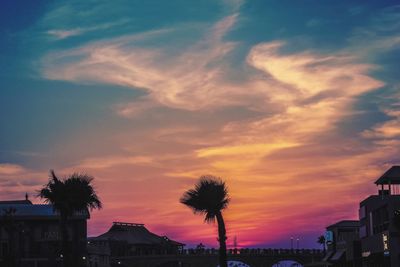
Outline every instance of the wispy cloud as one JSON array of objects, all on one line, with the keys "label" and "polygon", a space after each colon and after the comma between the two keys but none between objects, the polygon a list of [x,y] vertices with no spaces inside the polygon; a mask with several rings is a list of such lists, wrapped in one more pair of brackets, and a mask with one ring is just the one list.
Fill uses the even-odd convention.
[{"label": "wispy cloud", "polygon": [[391,50],[396,49],[396,48],[400,42],[400,33],[399,35],[400,25],[399,21],[400,15],[400,6],[398,5],[387,7],[381,10],[370,19],[367,21],[367,25],[360,26],[354,29],[350,37],[348,38],[351,52],[364,58],[371,58],[378,57],[384,53]]},{"label": "wispy cloud", "polygon": [[245,0],[222,0],[224,7],[226,8],[228,13],[234,13],[238,12],[240,8],[245,2]]},{"label": "wispy cloud", "polygon": [[247,154],[260,154],[265,155],[270,153],[276,150],[293,147],[297,146],[299,144],[281,143],[276,143],[272,144],[260,144],[242,145],[226,147],[210,147],[206,149],[199,150],[197,154],[200,157],[225,156],[223,155],[239,155],[243,156]]},{"label": "wispy cloud", "polygon": [[104,30],[117,26],[119,26],[127,23],[129,22],[128,18],[123,20],[117,21],[116,22],[106,23],[94,26],[88,27],[81,27],[70,29],[56,29],[48,30],[47,33],[56,39],[59,40],[65,39],[70,37],[75,36],[81,35],[86,33],[95,31]]},{"label": "wispy cloud", "polygon": [[94,169],[109,168],[120,165],[144,164],[148,164],[153,162],[152,158],[147,156],[113,156],[115,157],[107,156],[109,157],[99,158],[95,158],[87,159],[80,163],[79,166],[80,169]]},{"label": "wispy cloud", "polygon": [[20,174],[26,172],[25,168],[19,165],[15,164],[14,164],[2,163],[4,164],[0,164],[0,175],[9,175]]},{"label": "wispy cloud", "polygon": [[[357,208],[355,201],[372,192],[373,186],[367,180],[377,177],[399,154],[398,141],[399,115],[395,104],[384,110],[388,120],[368,127],[342,126],[348,123],[355,124],[362,112],[355,107],[366,94],[379,92],[387,84],[371,75],[381,66],[370,63],[368,55],[372,51],[382,53],[391,49],[398,43],[398,35],[389,35],[366,42],[364,29],[355,30],[347,47],[322,52],[311,49],[289,51],[288,47],[295,45],[289,40],[273,40],[260,42],[247,47],[239,42],[230,41],[229,35],[238,23],[239,14],[235,13],[212,23],[201,23],[131,34],[92,42],[75,48],[55,51],[46,55],[42,62],[42,76],[48,79],[82,83],[119,85],[131,90],[140,90],[144,95],[114,105],[112,109],[125,124],[124,130],[110,137],[125,151],[77,160],[75,165],[63,170],[86,169],[97,177],[109,207],[99,219],[106,224],[112,216],[133,219],[146,218],[147,223],[160,228],[160,215],[167,229],[177,221],[184,221],[180,230],[173,229],[175,235],[196,243],[197,234],[188,230],[201,219],[191,217],[190,213],[178,204],[178,196],[193,183],[193,179],[204,173],[213,173],[227,179],[232,196],[232,204],[226,215],[229,227],[229,235],[242,234],[243,243],[250,244],[274,241],[282,237],[283,231],[290,233],[293,229],[282,226],[282,221],[289,220],[295,222],[297,228],[314,231],[335,220],[355,217]],[[121,215],[121,202],[136,202],[138,213]],[[215,240],[213,232],[201,225],[199,231],[211,245]],[[184,40],[179,33],[191,31],[192,26],[199,32],[194,40]],[[228,9],[238,13],[242,1],[233,1]],[[332,203],[332,194],[341,199],[341,203]],[[316,216],[311,225],[304,216]],[[267,235],[266,223],[274,234]],[[378,28],[370,26],[368,30],[377,33]],[[282,214],[281,210],[291,210],[290,214]],[[115,184],[113,177],[122,182]],[[158,199],[151,197],[154,192]]]},{"label": "wispy cloud", "polygon": [[362,136],[366,138],[374,140],[380,142],[383,140],[387,141],[400,141],[400,94],[398,93],[399,85],[395,85],[393,88],[395,93],[389,93],[386,99],[384,99],[380,105],[382,112],[388,118],[384,121],[376,124],[373,127],[362,132]]},{"label": "wispy cloud", "polygon": [[[11,199],[23,199],[26,192],[31,195],[36,196],[36,193],[40,186],[46,182],[47,178],[47,170],[43,172],[31,169],[26,167],[19,164],[9,163],[0,163],[0,185],[2,189],[0,193],[0,199],[4,200]],[[31,197],[33,201],[35,197]]]},{"label": "wispy cloud", "polygon": [[203,39],[179,54],[171,57],[162,49],[152,49],[136,46],[135,41],[153,36],[159,32],[134,35],[124,39],[118,39],[105,43],[99,42],[82,48],[49,55],[45,58],[43,74],[46,78],[73,81],[102,82],[143,89],[147,91],[154,100],[168,106],[189,109],[194,109],[226,102],[221,96],[221,88],[217,88],[218,82],[223,72],[220,62],[224,56],[232,50],[233,43],[222,41],[222,37],[232,27],[237,15],[232,15],[222,20],[213,26],[210,33]]}]

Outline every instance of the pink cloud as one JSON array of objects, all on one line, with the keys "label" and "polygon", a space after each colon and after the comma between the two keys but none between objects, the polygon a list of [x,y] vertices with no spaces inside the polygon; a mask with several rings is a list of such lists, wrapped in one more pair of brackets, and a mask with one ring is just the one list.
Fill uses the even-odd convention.
[{"label": "pink cloud", "polygon": [[[261,43],[252,47],[240,69],[243,79],[231,80],[237,66],[230,66],[229,57],[238,44],[224,40],[225,35],[234,27],[238,14],[224,18],[210,27],[201,38],[178,53],[173,53],[166,47],[157,48],[144,46],[139,42],[162,36],[168,36],[177,29],[162,30],[93,43],[73,50],[50,53],[43,61],[43,74],[45,78],[85,83],[109,83],[144,91],[147,96],[114,107],[114,111],[134,125],[150,125],[137,130],[128,129],[112,137],[124,152],[120,154],[116,153],[80,160],[73,166],[66,166],[65,171],[87,169],[94,176],[105,205],[105,210],[93,214],[90,232],[96,234],[106,230],[113,220],[144,222],[152,229],[187,243],[200,243],[215,244],[216,228],[202,223],[204,221],[178,202],[180,195],[194,184],[196,178],[205,173],[211,173],[226,178],[233,201],[225,214],[230,237],[239,235],[242,245],[273,243],[294,230],[284,222],[291,221],[296,228],[308,233],[340,219],[355,218],[358,201],[374,191],[373,180],[387,168],[387,161],[399,155],[399,148],[384,140],[364,146],[358,135],[342,136],[337,125],[356,115],[353,107],[358,98],[364,94],[380,88],[385,84],[368,74],[377,67],[363,62],[360,58],[345,51],[326,54],[310,50],[290,53],[281,52],[285,41]],[[367,131],[373,137],[393,137],[393,130],[397,125],[398,114],[391,111],[392,120]],[[313,222],[309,222],[308,217],[314,217]],[[233,115],[226,110],[238,112]]]}]

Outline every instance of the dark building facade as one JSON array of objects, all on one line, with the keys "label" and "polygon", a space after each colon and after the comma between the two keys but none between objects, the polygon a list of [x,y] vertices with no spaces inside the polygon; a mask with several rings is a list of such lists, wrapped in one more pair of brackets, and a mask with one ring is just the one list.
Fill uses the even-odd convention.
[{"label": "dark building facade", "polygon": [[[0,266],[39,267],[46,266],[50,267],[57,266],[62,259],[60,246],[59,221],[59,214],[54,211],[52,205],[48,205],[34,204],[26,198],[26,200],[6,201],[0,201]],[[68,223],[68,227],[69,241],[73,243],[72,249],[82,258],[83,264],[86,259],[86,248],[87,226],[86,220],[90,217],[87,211],[73,216]]]},{"label": "dark building facade", "polygon": [[[165,236],[160,236],[151,232],[142,224],[132,223],[114,222],[110,229],[105,233],[96,237],[89,238],[88,242],[89,260],[93,263],[92,266],[104,266],[108,260],[110,263],[117,262],[117,258],[144,255],[168,255],[181,253],[183,249],[184,245]],[[106,259],[107,255],[109,255],[110,259]]]},{"label": "dark building facade", "polygon": [[370,196],[360,202],[359,207],[359,221],[341,221],[327,227],[326,242],[327,240],[328,249],[323,261],[317,266],[350,267],[400,267],[400,166],[393,166],[374,182],[378,187],[378,194]]},{"label": "dark building facade", "polygon": [[375,183],[379,188],[377,195],[372,195],[362,201],[361,200],[359,213],[360,223],[360,238],[362,247],[363,267],[385,267],[387,266],[396,267],[400,266],[400,239],[399,230],[396,226],[395,221],[395,213],[400,210],[400,166],[393,166],[378,179]]},{"label": "dark building facade", "polygon": [[361,246],[359,238],[359,221],[353,220],[344,220],[336,223],[327,227],[326,237],[327,247],[327,251],[325,256],[323,260],[327,266],[344,267],[361,267]]}]

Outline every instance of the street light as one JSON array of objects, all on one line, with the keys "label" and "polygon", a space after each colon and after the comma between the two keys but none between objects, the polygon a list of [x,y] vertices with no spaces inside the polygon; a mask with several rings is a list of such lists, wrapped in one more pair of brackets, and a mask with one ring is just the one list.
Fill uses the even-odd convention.
[{"label": "street light", "polygon": [[293,250],[293,242],[294,238],[293,237],[289,238],[291,239],[291,250]]},{"label": "street light", "polygon": [[297,238],[296,242],[297,240],[297,249],[299,249],[299,238]]}]

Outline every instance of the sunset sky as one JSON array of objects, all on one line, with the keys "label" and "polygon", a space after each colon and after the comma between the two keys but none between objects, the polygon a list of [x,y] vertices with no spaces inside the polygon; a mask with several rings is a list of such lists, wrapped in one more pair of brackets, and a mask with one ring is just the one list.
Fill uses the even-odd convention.
[{"label": "sunset sky", "polygon": [[342,219],[357,219],[359,201],[377,191],[372,182],[391,166],[400,163],[400,8],[398,0],[345,0],[237,0],[99,1],[1,0],[0,8],[0,199],[22,199],[26,191],[37,204],[36,191],[47,182],[49,168],[61,175],[82,172],[94,175],[96,188],[105,208],[93,213],[89,223],[89,234],[93,236],[105,232],[113,221],[144,223],[150,230],[190,245],[201,243],[216,247],[216,226],[204,224],[203,219],[178,202],[182,194],[194,185],[200,175],[211,174],[222,177],[227,183],[232,201],[224,214],[228,230],[228,245],[232,246],[235,235],[239,246],[289,247],[291,237],[300,238],[300,247],[318,247],[317,236],[323,234],[326,226]]}]

